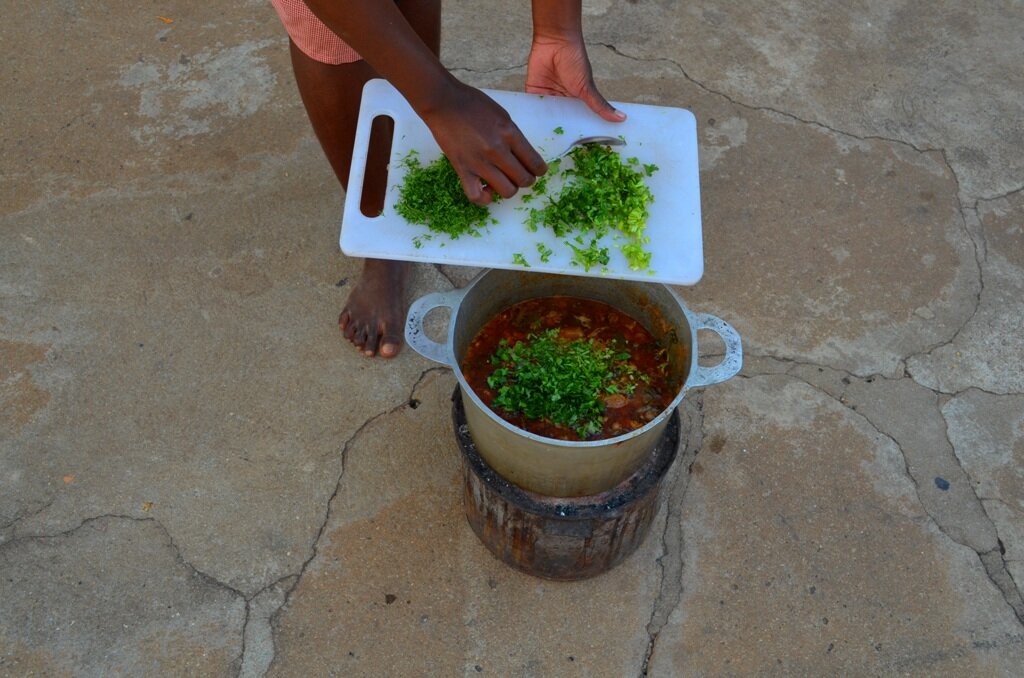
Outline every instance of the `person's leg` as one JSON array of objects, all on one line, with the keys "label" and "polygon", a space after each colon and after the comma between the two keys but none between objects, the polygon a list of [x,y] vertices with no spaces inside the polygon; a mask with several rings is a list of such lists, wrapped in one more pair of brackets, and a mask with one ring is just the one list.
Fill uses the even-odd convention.
[{"label": "person's leg", "polygon": [[[292,42],[291,47],[292,63],[301,96],[316,135],[341,185],[347,189],[362,84],[376,75],[365,61],[336,65],[323,64],[308,57]],[[368,356],[380,355],[389,358],[397,354],[401,345],[404,320],[404,289],[409,266],[406,262],[365,259],[361,276],[355,284],[339,317],[339,327],[346,337]],[[386,135],[376,134],[367,159],[367,172],[361,206],[363,213],[372,214],[381,210],[385,191]]]},{"label": "person's leg", "polygon": [[[340,183],[346,188],[351,164],[361,90],[366,81],[378,75],[365,61],[336,65],[325,64],[308,57],[292,41],[290,54],[301,98],[318,139]],[[346,337],[367,356],[393,357],[400,351],[406,308],[404,294],[409,266],[407,262],[365,259],[361,277],[351,292],[339,318],[339,327]],[[386,187],[387,150],[390,144],[390,124],[375,126],[374,142],[369,150],[361,209],[365,214],[374,214],[382,209]],[[407,19],[431,49],[438,53],[440,44],[440,0],[399,0],[399,5]]]}]

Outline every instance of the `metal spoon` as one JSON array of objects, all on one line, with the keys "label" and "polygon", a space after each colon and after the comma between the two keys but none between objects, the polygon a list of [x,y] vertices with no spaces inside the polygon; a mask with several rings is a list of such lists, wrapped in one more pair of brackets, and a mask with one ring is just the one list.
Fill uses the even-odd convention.
[{"label": "metal spoon", "polygon": [[561,153],[550,160],[548,162],[562,158],[570,152],[577,146],[589,144],[601,144],[611,146],[621,146],[627,144],[624,140],[618,137],[604,136],[590,136],[578,138],[574,141]]}]

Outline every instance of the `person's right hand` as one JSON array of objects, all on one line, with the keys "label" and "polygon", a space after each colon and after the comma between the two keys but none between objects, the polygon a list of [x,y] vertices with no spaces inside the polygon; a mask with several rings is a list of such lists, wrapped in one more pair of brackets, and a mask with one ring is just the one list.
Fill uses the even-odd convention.
[{"label": "person's right hand", "polygon": [[467,198],[473,203],[485,205],[492,201],[494,194],[510,199],[520,188],[527,187],[547,171],[547,164],[526,139],[505,110],[481,91],[456,81],[441,92],[433,105],[419,113],[460,178]]}]

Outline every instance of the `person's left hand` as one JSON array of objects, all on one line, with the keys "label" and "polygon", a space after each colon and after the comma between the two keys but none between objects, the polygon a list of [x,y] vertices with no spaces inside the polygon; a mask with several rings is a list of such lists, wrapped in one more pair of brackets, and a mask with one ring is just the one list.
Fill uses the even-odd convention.
[{"label": "person's left hand", "polygon": [[603,119],[613,122],[625,121],[625,114],[611,106],[598,90],[594,81],[590,62],[582,39],[556,39],[535,37],[528,62],[526,91],[530,93],[578,98]]}]

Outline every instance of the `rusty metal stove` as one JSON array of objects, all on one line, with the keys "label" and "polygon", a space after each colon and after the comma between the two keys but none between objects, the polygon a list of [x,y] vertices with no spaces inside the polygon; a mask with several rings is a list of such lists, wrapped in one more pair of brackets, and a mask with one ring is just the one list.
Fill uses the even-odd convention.
[{"label": "rusty metal stove", "polygon": [[453,422],[463,462],[465,512],[470,526],[492,554],[507,564],[531,575],[565,581],[589,578],[611,569],[636,550],[646,536],[657,510],[657,500],[663,480],[677,455],[680,432],[679,414],[674,411],[662,437],[637,471],[612,489],[594,495],[578,497],[549,497],[522,489],[497,474],[477,452],[467,424],[460,390],[457,386],[453,396]]}]

